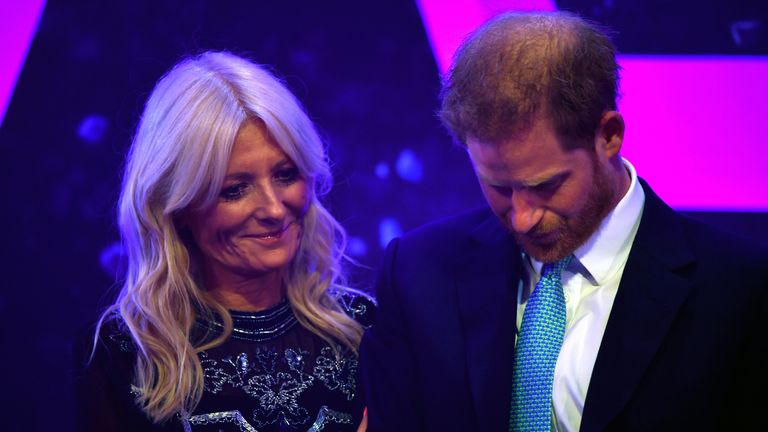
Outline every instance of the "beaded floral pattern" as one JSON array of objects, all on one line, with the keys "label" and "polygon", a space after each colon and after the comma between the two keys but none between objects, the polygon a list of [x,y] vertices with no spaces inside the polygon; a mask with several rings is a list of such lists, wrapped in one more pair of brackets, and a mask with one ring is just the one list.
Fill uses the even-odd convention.
[{"label": "beaded floral pattern", "polygon": [[[360,419],[364,405],[356,393],[358,361],[354,352],[338,344],[329,344],[300,325],[289,303],[285,301],[265,311],[253,312],[230,311],[234,327],[230,338],[221,345],[199,353],[203,376],[204,395],[194,412],[178,414],[184,431],[200,430],[280,431],[315,432],[325,430],[353,430]],[[337,298],[340,305],[347,314],[365,327],[369,326],[376,306],[369,298],[355,295],[343,295]],[[105,334],[108,344],[124,352],[138,352],[127,330],[118,325]],[[195,332],[202,335],[219,333],[223,328],[222,323],[206,321],[200,317]]]},{"label": "beaded floral pattern", "polygon": [[356,379],[358,361],[350,351],[338,346],[339,356],[335,355],[331,347],[324,347],[315,359],[313,366],[308,365],[308,352],[302,350],[288,349],[279,354],[269,347],[258,347],[253,355],[242,353],[236,356],[228,356],[221,359],[213,359],[206,351],[200,354],[205,380],[205,391],[215,394],[225,389],[243,392],[253,398],[256,404],[252,414],[253,425],[260,427],[278,422],[284,424],[293,426],[306,423],[309,419],[309,412],[298,403],[301,396],[318,379],[328,390],[341,392],[348,401],[355,397]]}]

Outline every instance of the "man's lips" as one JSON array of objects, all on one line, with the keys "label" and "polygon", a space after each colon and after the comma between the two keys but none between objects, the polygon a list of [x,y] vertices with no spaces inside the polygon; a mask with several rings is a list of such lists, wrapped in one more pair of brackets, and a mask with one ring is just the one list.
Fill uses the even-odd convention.
[{"label": "man's lips", "polygon": [[558,230],[554,229],[546,232],[531,232],[524,234],[517,235],[524,239],[530,242],[537,243],[548,243],[556,240],[558,236]]}]

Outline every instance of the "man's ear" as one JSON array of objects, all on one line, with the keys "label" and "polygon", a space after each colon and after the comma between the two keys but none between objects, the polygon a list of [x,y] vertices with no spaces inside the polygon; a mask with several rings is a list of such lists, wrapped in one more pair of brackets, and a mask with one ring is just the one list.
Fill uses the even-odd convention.
[{"label": "man's ear", "polygon": [[618,157],[622,146],[625,128],[623,117],[618,111],[607,111],[602,114],[599,122],[595,136],[595,150],[599,158],[605,160],[613,160]]}]

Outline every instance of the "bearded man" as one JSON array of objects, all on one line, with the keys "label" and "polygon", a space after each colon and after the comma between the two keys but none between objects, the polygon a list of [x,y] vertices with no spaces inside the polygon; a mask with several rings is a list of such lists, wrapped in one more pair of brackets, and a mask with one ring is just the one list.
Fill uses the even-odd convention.
[{"label": "bearded man", "polygon": [[443,88],[441,118],[459,143],[465,146],[489,207],[422,227],[389,244],[377,284],[377,324],[365,334],[361,347],[361,369],[371,431],[751,430],[766,423],[760,411],[768,403],[768,302],[766,278],[768,250],[683,217],[664,204],[621,153],[625,124],[616,104],[619,71],[612,42],[600,28],[576,16],[559,12],[547,14],[508,14],[495,18],[472,34],[460,48]]}]

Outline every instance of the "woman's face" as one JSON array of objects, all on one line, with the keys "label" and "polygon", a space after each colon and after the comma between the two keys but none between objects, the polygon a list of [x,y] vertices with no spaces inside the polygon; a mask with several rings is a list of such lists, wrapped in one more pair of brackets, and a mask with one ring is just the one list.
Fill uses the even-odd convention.
[{"label": "woman's face", "polygon": [[208,209],[192,214],[185,220],[202,255],[202,264],[206,281],[216,287],[245,281],[272,273],[276,274],[288,265],[295,255],[299,245],[302,220],[308,205],[308,183],[296,166],[270,136],[262,121],[249,121],[241,129],[236,138],[228,166],[225,180],[217,202]]}]

